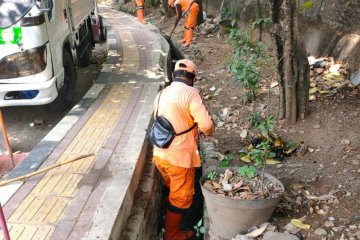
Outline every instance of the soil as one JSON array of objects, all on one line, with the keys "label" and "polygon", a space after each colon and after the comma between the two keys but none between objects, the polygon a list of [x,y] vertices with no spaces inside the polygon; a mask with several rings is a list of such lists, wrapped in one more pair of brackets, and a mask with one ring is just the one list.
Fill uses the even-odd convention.
[{"label": "soil", "polygon": [[[302,140],[309,150],[300,157],[293,156],[284,160],[281,164],[268,166],[266,171],[279,179],[284,184],[286,197],[276,211],[271,221],[283,233],[285,225],[295,218],[302,218],[303,222],[311,226],[310,230],[301,230],[304,239],[354,239],[353,236],[360,236],[360,203],[358,199],[360,192],[360,145],[358,139],[360,132],[359,124],[360,92],[357,88],[344,87],[335,94],[325,96],[319,95],[317,99],[309,103],[309,114],[305,121],[299,122],[295,125],[287,125],[278,121],[275,125],[275,133],[288,142],[298,143]],[[198,64],[198,74],[201,79],[196,84],[206,98],[206,103],[218,123],[223,122],[216,128],[216,132],[212,140],[220,153],[233,155],[232,165],[244,165],[239,159],[239,150],[250,144],[251,140],[250,133],[244,140],[239,134],[245,129],[250,129],[246,119],[253,111],[268,112],[276,116],[278,108],[278,88],[274,87],[270,89],[270,101],[268,101],[265,81],[276,82],[276,74],[271,66],[260,69],[263,73],[262,86],[257,93],[257,100],[251,103],[244,104],[242,100],[243,91],[240,85],[232,80],[231,75],[227,70],[227,61],[230,57],[232,52],[225,39],[218,38],[216,33],[201,36],[198,31],[192,45],[202,52],[203,60],[194,59]],[[175,18],[167,19],[163,16],[163,11],[159,8],[147,9],[147,17],[165,33],[171,32]],[[182,20],[172,36],[173,40],[179,42],[182,38],[184,24]],[[332,192],[336,201],[323,201],[309,197],[326,195]],[[230,114],[223,120],[221,115],[227,107]],[[133,9],[133,4],[129,3],[121,8]],[[319,228],[327,231],[318,231]]]}]

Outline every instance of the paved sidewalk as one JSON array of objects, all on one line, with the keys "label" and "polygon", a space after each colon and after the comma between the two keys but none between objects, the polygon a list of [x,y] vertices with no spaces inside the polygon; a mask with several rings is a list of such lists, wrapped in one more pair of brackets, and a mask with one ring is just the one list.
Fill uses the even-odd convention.
[{"label": "paved sidewalk", "polygon": [[5,204],[4,210],[8,223],[12,240],[37,239],[118,239],[121,226],[130,214],[132,199],[143,169],[147,145],[145,138],[152,114],[152,103],[160,84],[166,78],[159,70],[165,68],[169,47],[156,28],[150,25],[141,25],[131,16],[105,8],[101,11],[109,27],[108,32],[108,59],[96,83],[84,98],[46,138],[39,145],[30,155],[10,176],[14,177],[26,173],[29,168],[33,171],[84,154],[95,153],[95,157],[90,157],[64,166],[6,188],[7,199],[0,199]]}]

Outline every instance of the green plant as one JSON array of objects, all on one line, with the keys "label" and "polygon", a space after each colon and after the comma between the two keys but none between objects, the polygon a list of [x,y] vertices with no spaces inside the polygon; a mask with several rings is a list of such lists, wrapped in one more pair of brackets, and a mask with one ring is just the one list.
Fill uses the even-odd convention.
[{"label": "green plant", "polygon": [[196,234],[197,237],[200,237],[200,235],[205,233],[205,228],[201,225],[203,225],[203,221],[201,218],[200,220],[194,227]]},{"label": "green plant", "polygon": [[250,152],[251,159],[253,159],[255,163],[254,162],[254,166],[259,167],[265,167],[266,163],[266,159],[270,158],[274,158],[276,155],[275,153],[271,151],[271,147],[270,142],[269,140],[264,140],[266,141],[263,141],[252,149]]},{"label": "green plant", "polygon": [[300,7],[300,10],[303,11],[307,10],[308,9],[313,7],[314,5],[314,1],[312,0],[308,1],[307,1],[303,3]]},{"label": "green plant", "polygon": [[220,12],[220,16],[221,20],[231,20],[232,16],[232,12],[231,8],[227,7],[223,7]]},{"label": "green plant", "polygon": [[261,133],[266,139],[265,139],[255,146],[254,145],[249,154],[251,158],[254,162],[254,166],[262,168],[261,183],[262,195],[263,193],[263,187],[265,170],[266,164],[266,160],[276,157],[276,153],[271,151],[271,143],[269,139],[269,135],[272,129],[273,129],[274,117],[271,115],[265,118],[262,118],[259,112],[255,112],[249,116],[248,121],[249,123],[255,131],[260,131]]},{"label": "green plant", "polygon": [[260,113],[258,112],[254,112],[253,114],[248,117],[248,121],[252,128],[257,131],[260,131],[262,135],[268,138],[269,134],[269,132],[273,130],[274,116],[271,115],[265,118],[262,118]]},{"label": "green plant", "polygon": [[269,57],[266,45],[254,39],[254,34],[257,24],[267,23],[271,20],[265,19],[260,19],[250,25],[248,29],[244,31],[240,29],[235,28],[231,29],[227,40],[230,46],[234,49],[231,60],[228,65],[228,69],[232,74],[234,80],[240,82],[241,86],[246,90],[246,94],[244,98],[244,102],[251,101],[255,100],[256,96],[256,91],[259,86],[258,81],[261,75],[258,69],[265,62],[269,59]]},{"label": "green plant", "polygon": [[243,166],[239,168],[238,172],[240,175],[240,176],[251,179],[252,178],[254,177],[256,172],[256,168],[253,166]]},{"label": "green plant", "polygon": [[214,171],[216,170],[212,171],[208,174],[207,178],[211,180],[212,181],[216,179],[218,175],[216,171]]},{"label": "green plant", "polygon": [[199,152],[200,158],[202,162],[205,162],[206,156],[206,151],[203,145],[203,144],[200,143]]},{"label": "green plant", "polygon": [[230,161],[232,158],[232,156],[230,155],[225,155],[223,160],[220,161],[219,166],[219,167],[224,168],[226,168],[230,166]]}]

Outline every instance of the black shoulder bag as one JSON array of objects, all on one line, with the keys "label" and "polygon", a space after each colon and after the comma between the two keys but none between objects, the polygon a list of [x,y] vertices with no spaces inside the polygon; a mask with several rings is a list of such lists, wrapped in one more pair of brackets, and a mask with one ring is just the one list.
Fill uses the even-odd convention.
[{"label": "black shoulder bag", "polygon": [[179,133],[176,133],[171,123],[166,118],[162,116],[158,116],[158,110],[160,101],[161,93],[163,92],[160,92],[158,100],[158,104],[157,108],[154,122],[152,126],[148,135],[148,138],[156,147],[165,149],[169,147],[175,137],[178,136],[182,135],[191,131],[197,124],[195,123],[193,126],[186,130]]}]

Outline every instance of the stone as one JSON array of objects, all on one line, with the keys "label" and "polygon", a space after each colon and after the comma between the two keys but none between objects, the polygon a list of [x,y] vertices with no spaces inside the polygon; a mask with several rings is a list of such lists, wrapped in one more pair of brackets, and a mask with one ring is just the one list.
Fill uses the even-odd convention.
[{"label": "stone", "polygon": [[214,32],[216,28],[216,25],[215,24],[207,23],[208,22],[204,23],[202,28],[201,29],[201,34],[203,35],[207,35]]},{"label": "stone", "polygon": [[237,235],[236,238],[232,238],[232,240],[253,240],[254,238],[243,235]]},{"label": "stone", "polygon": [[297,236],[289,234],[284,233],[276,232],[269,231],[264,234],[263,240],[299,240],[299,238]]},{"label": "stone", "polygon": [[325,227],[330,228],[334,227],[334,223],[331,221],[326,221],[324,224]]},{"label": "stone", "polygon": [[317,124],[312,127],[315,129],[320,129],[321,126],[318,124]]},{"label": "stone", "polygon": [[327,231],[326,230],[322,228],[319,228],[315,230],[314,234],[321,236],[327,235]]},{"label": "stone", "polygon": [[357,226],[355,225],[351,225],[348,227],[352,230],[358,229],[357,228]]},{"label": "stone", "polygon": [[349,145],[350,144],[350,140],[346,139],[342,139],[341,141],[341,145]]}]

